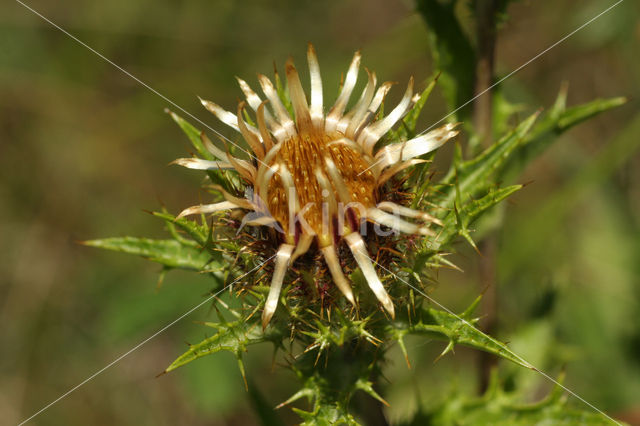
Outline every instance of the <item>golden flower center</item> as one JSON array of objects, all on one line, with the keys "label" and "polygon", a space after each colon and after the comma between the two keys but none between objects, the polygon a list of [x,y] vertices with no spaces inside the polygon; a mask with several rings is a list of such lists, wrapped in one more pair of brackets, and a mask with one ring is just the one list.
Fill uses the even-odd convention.
[{"label": "golden flower center", "polygon": [[[344,202],[340,199],[337,184],[327,171],[326,158],[330,159],[335,165],[349,194],[349,203],[356,203],[364,208],[375,207],[376,199],[375,194],[376,182],[372,171],[368,169],[370,165],[358,151],[342,143],[330,143],[344,138],[343,134],[336,132],[330,134],[317,132],[312,134],[303,133],[282,142],[282,147],[271,164],[284,164],[291,175],[304,219],[318,236],[326,232],[327,221],[335,220],[338,211],[332,211],[327,196],[335,198],[336,204]],[[285,230],[289,229],[290,218],[289,203],[282,179],[276,174],[268,190],[268,206],[273,217],[279,221]],[[330,194],[323,194],[323,188],[316,176],[316,170],[320,170],[331,186]],[[353,209],[357,220],[359,220],[357,209]]]}]

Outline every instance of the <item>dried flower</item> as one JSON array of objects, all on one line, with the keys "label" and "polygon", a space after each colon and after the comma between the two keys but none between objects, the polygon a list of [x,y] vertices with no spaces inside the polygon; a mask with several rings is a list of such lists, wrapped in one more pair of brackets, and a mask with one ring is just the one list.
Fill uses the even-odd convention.
[{"label": "dried flower", "polygon": [[[279,245],[269,291],[262,317],[263,327],[267,325],[275,312],[286,272],[296,259],[310,250],[321,252],[335,284],[348,300],[355,305],[352,288],[341,267],[336,248],[342,241],[346,243],[372,291],[387,312],[394,317],[394,306],[377,273],[367,251],[361,224],[367,221],[409,234],[434,235],[429,224],[439,224],[439,220],[426,213],[384,199],[384,184],[401,170],[424,161],[416,158],[437,148],[457,134],[454,125],[448,124],[408,141],[392,143],[376,149],[376,145],[413,106],[419,97],[413,95],[413,78],[409,83],[403,98],[389,114],[380,118],[378,111],[392,84],[387,82],[378,87],[375,73],[367,71],[368,81],[359,99],[349,111],[345,112],[357,80],[361,57],[359,51],[354,55],[335,104],[324,114],[322,83],[317,57],[313,46],[309,45],[307,54],[311,84],[310,105],[300,82],[298,72],[290,58],[285,65],[292,115],[287,109],[270,79],[263,75],[257,76],[266,100],[262,100],[243,79],[238,80],[247,102],[255,112],[257,128],[244,120],[245,101],[239,104],[235,115],[212,102],[202,100],[203,105],[223,122],[240,132],[253,153],[250,161],[237,158],[217,147],[203,135],[204,145],[219,161],[190,158],[177,159],[176,163],[192,169],[208,170],[233,169],[253,188],[248,198],[237,198],[218,186],[226,201],[190,207],[181,212],[179,217],[194,214],[204,214],[233,209],[249,210],[242,225],[257,226],[271,226],[279,231]],[[400,217],[421,220],[420,224],[410,222]]]}]

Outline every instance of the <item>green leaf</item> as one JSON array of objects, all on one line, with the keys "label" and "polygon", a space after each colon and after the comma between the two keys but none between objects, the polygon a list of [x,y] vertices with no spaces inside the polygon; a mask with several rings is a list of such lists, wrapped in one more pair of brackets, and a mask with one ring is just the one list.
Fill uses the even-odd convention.
[{"label": "green leaf", "polygon": [[170,230],[172,229],[178,228],[187,234],[202,247],[206,246],[209,236],[210,230],[208,226],[204,225],[198,225],[198,223],[192,220],[185,218],[176,219],[176,217],[169,213],[165,212],[153,212],[152,214],[155,216],[165,220]]},{"label": "green leaf", "polygon": [[288,88],[283,85],[282,81],[278,72],[274,64],[274,72],[275,86],[278,96],[288,112],[291,117],[295,117],[295,113],[290,99],[288,93]]},{"label": "green leaf", "polygon": [[[500,136],[509,132],[512,126],[512,118],[515,114],[524,112],[527,107],[523,104],[513,104],[507,99],[501,86],[497,86],[492,89],[492,127],[493,139],[496,139]],[[479,145],[478,148],[482,148]]]},{"label": "green leaf", "polygon": [[515,227],[519,238],[527,243],[519,245],[508,253],[509,262],[505,262],[503,273],[507,276],[514,274],[531,258],[533,248],[544,246],[545,242],[552,238],[560,224],[575,207],[578,202],[585,199],[586,195],[607,180],[616,171],[636,155],[640,149],[640,113],[637,113],[629,122],[627,126],[621,129],[613,140],[608,143],[594,156],[592,161],[581,169],[564,185],[557,190],[534,212],[526,217],[526,222],[517,223]]},{"label": "green leaf", "polygon": [[342,407],[336,405],[326,404],[320,404],[317,409],[312,412],[309,412],[294,408],[293,411],[295,412],[304,420],[301,426],[331,426],[335,425],[346,426],[358,426],[359,424],[352,415]]},{"label": "green leaf", "polygon": [[584,121],[601,113],[625,104],[627,100],[623,97],[615,97],[617,98],[601,99],[597,99],[581,105],[569,108],[561,112],[557,120],[556,130],[559,132],[563,132],[576,125]]},{"label": "green leaf", "polygon": [[533,369],[529,364],[510,350],[506,345],[477,329],[474,324],[478,321],[471,317],[471,308],[461,315],[456,315],[449,312],[428,307],[421,310],[418,314],[418,318],[412,318],[411,322],[400,319],[391,326],[389,332],[397,341],[408,334],[429,336],[435,338],[448,341],[448,344],[441,356],[453,349],[454,345],[460,344],[478,349],[501,357],[526,368]]},{"label": "green leaf", "polygon": [[[282,334],[274,327],[269,327],[267,331],[263,332],[257,321],[248,321],[244,318],[235,322],[206,323],[205,325],[217,329],[217,333],[197,344],[190,346],[188,350],[174,361],[164,372],[169,372],[187,364],[199,358],[222,351],[229,351],[236,355],[240,361],[242,353],[246,351],[247,346],[268,341],[274,342],[274,344],[279,345],[282,339]],[[240,367],[242,370],[242,363]]]},{"label": "green leaf", "polygon": [[[331,346],[322,352],[322,360],[318,359],[319,350],[315,336],[312,336],[312,343],[306,340],[303,344],[306,350],[295,357],[295,362],[290,365],[302,383],[301,388],[292,396],[277,406],[281,408],[303,398],[311,404],[311,411],[304,411],[292,408],[308,425],[323,424],[359,424],[355,421],[363,421],[363,424],[369,424],[370,413],[355,413],[350,411],[350,401],[355,394],[363,392],[381,402],[387,404],[373,387],[379,383],[380,374],[379,365],[383,352],[363,339],[354,338],[359,332],[351,333],[340,327],[333,332],[344,336],[332,340]],[[349,328],[355,331],[360,325],[354,323]],[[338,321],[351,322],[346,317]]]},{"label": "green leaf", "polygon": [[[471,160],[463,161],[459,148],[448,173],[433,189],[437,204],[446,211],[454,208],[456,195],[458,193],[470,198],[484,192],[497,181],[513,181],[530,161],[537,156],[563,132],[587,119],[624,103],[625,98],[616,98],[594,101],[567,109],[565,105],[567,91],[562,89],[553,107],[534,125],[539,113],[535,113],[519,124],[516,128]],[[428,185],[420,189],[426,190]]]},{"label": "green leaf", "polygon": [[[500,200],[505,198],[490,189],[496,181],[514,181],[522,171],[528,162],[537,156],[563,132],[587,119],[624,103],[625,98],[615,98],[604,100],[598,100],[566,109],[566,89],[562,88],[554,105],[543,117],[536,122],[537,113],[532,115],[493,145],[471,160],[463,161],[460,147],[454,153],[453,164],[446,176],[436,185],[430,188],[427,181],[418,192],[429,190],[434,194],[433,201],[441,208],[439,216],[444,219],[445,224],[437,242],[431,247],[440,247],[447,244],[457,235],[461,235],[473,245],[467,226],[482,215],[492,205],[497,203],[486,204],[490,199],[483,195],[488,191],[492,198],[497,195]],[[467,197],[479,197],[482,203],[473,201],[468,206]],[[506,192],[519,189],[514,186]],[[458,227],[450,227],[453,222]]]},{"label": "green leaf", "polygon": [[[193,146],[200,157],[209,160],[216,160],[215,156],[207,150],[202,141],[201,137],[202,131],[196,128],[178,115],[167,109],[172,118],[180,127],[187,136]],[[207,174],[213,183],[218,184],[227,190],[232,190],[233,184],[230,180],[229,175],[221,170],[207,170]]]},{"label": "green leaf", "polygon": [[206,251],[189,245],[184,245],[177,241],[173,240],[157,240],[144,238],[126,237],[118,237],[85,241],[84,245],[120,252],[137,255],[158,263],[170,268],[176,268],[200,271],[217,271],[221,265],[211,262],[211,257]]},{"label": "green leaf", "polygon": [[217,333],[197,344],[190,346],[188,350],[174,361],[164,372],[169,372],[187,364],[199,358],[221,351],[229,351],[239,357],[241,353],[245,351],[248,345],[256,343],[260,343],[264,341],[264,337],[261,330],[255,324],[250,324],[243,321],[238,321],[227,324],[219,323],[207,323],[208,326],[218,329]]},{"label": "green leaf", "polygon": [[569,108],[565,107],[566,97],[566,89],[562,89],[559,94],[555,103],[548,113],[543,116],[524,139],[521,145],[508,161],[501,172],[499,178],[507,181],[515,179],[533,159],[537,158],[548,146],[556,140],[558,136],[580,123],[601,113],[610,110],[626,103],[626,98],[620,97],[596,100],[580,105]]},{"label": "green leaf", "polygon": [[417,121],[422,110],[426,102],[434,88],[437,82],[439,76],[438,74],[426,87],[421,94],[417,102],[407,114],[401,122],[401,125],[395,130],[391,130],[386,137],[389,140],[395,141],[402,140],[407,140],[415,137]]},{"label": "green leaf", "polygon": [[583,410],[569,406],[560,386],[556,387],[547,397],[536,403],[526,403],[520,402],[515,394],[506,392],[501,387],[494,372],[487,392],[480,397],[463,395],[458,393],[451,394],[438,406],[429,412],[419,412],[410,424],[428,424],[436,426],[455,425],[455,426],[501,424],[519,426],[557,424],[594,426],[596,425],[613,425],[618,424],[604,415],[588,409]]},{"label": "green leaf", "polygon": [[446,209],[453,209],[457,191],[467,197],[472,197],[485,190],[493,184],[492,176],[500,173],[510,155],[522,142],[538,117],[539,113],[534,113],[520,124],[513,130],[472,160],[466,161],[456,160],[449,172],[436,187],[436,191],[443,195],[436,203]]},{"label": "green leaf", "polygon": [[167,109],[166,111],[170,114],[172,118],[180,127],[187,136],[199,155],[203,158],[209,160],[215,160],[215,158],[204,146],[201,139],[201,131],[197,129],[188,122],[181,117],[175,113]]},{"label": "green leaf", "polygon": [[[462,28],[455,14],[456,1],[426,0],[416,0],[417,9],[426,23],[430,34],[431,53],[438,67],[442,72],[440,82],[449,105],[449,109],[453,111],[468,102],[474,95],[476,53],[471,43]],[[470,105],[467,105],[454,114],[452,120],[470,122]]]},{"label": "green leaf", "polygon": [[507,187],[490,190],[485,196],[476,200],[473,200],[463,205],[456,204],[454,212],[447,215],[443,221],[442,231],[436,240],[429,242],[435,247],[439,248],[445,246],[454,239],[457,235],[461,235],[472,244],[469,226],[492,207],[496,205],[517,191],[522,189],[523,185],[512,185]]}]

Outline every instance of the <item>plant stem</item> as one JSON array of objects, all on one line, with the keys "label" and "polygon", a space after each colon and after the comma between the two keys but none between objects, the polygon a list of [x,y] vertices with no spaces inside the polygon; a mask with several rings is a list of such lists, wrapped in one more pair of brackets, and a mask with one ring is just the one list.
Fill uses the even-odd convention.
[{"label": "plant stem", "polygon": [[[491,145],[493,137],[493,111],[492,92],[488,89],[493,84],[495,55],[497,0],[477,0],[475,9],[476,19],[477,55],[476,68],[475,93],[478,97],[474,100],[473,121],[475,132],[475,143],[471,143],[469,149],[471,154],[483,147],[487,147]],[[498,300],[496,285],[496,249],[497,243],[495,234],[490,234],[479,246],[482,256],[479,261],[480,284],[484,291],[482,329],[490,335],[495,331]],[[478,362],[479,384],[479,392],[484,393],[488,386],[492,369],[496,361],[495,357],[485,352],[480,352]]]},{"label": "plant stem", "polygon": [[476,24],[477,54],[475,78],[475,93],[478,97],[474,100],[473,123],[479,146],[488,147],[492,141],[492,91],[483,92],[492,85],[494,78],[494,69],[496,34],[496,26],[497,0],[476,0]]}]

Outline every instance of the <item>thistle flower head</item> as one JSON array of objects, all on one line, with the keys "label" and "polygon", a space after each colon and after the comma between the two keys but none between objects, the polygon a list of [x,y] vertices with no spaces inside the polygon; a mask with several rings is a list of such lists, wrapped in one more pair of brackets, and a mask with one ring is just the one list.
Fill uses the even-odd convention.
[{"label": "thistle flower head", "polygon": [[[368,81],[356,103],[347,111],[347,106],[356,85],[361,59],[359,51],[354,56],[335,102],[325,115],[322,84],[318,61],[313,46],[309,45],[307,54],[311,84],[310,99],[306,95],[293,61],[289,59],[285,67],[289,98],[283,99],[270,79],[263,75],[258,76],[264,100],[242,79],[237,80],[247,100],[239,103],[235,115],[210,101],[202,100],[203,105],[223,122],[239,132],[251,150],[249,159],[238,158],[220,149],[203,136],[203,143],[218,161],[191,158],[175,160],[178,164],[194,169],[215,170],[234,169],[251,188],[246,198],[239,198],[218,187],[226,201],[189,207],[178,215],[204,214],[233,209],[247,210],[242,226],[269,226],[277,230],[278,248],[269,292],[261,319],[265,328],[275,312],[287,269],[302,255],[310,251],[320,252],[330,272],[333,283],[351,303],[356,305],[351,285],[342,268],[337,247],[345,243],[368,285],[386,311],[394,317],[394,306],[378,275],[367,250],[364,223],[371,222],[406,234],[434,235],[431,225],[439,221],[425,212],[414,210],[388,200],[385,193],[385,184],[399,171],[423,161],[416,158],[437,148],[458,133],[450,124],[407,141],[396,141],[377,148],[378,143],[413,106],[418,99],[413,93],[413,78],[409,83],[402,99],[387,115],[381,116],[379,110],[392,85],[389,81],[377,87],[376,74],[367,70]],[[247,104],[255,113],[255,125],[248,123],[245,118]],[[284,103],[290,104],[292,114]]]}]

